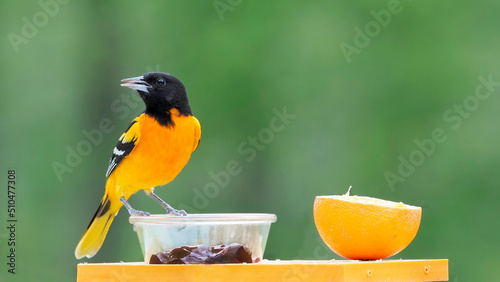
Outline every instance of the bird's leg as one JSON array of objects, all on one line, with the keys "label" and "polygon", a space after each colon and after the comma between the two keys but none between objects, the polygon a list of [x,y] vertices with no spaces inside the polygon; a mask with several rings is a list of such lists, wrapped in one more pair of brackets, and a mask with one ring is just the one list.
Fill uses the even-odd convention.
[{"label": "bird's leg", "polygon": [[150,213],[133,209],[130,204],[126,201],[124,197],[122,197],[118,200],[120,200],[128,211],[131,216],[137,216],[135,215],[144,216],[149,216],[150,214]]},{"label": "bird's leg", "polygon": [[167,214],[171,215],[180,216],[185,216],[188,214],[183,210],[177,210],[172,207],[158,196],[152,191],[149,193],[146,192],[146,194],[152,198],[157,202],[166,210]]}]

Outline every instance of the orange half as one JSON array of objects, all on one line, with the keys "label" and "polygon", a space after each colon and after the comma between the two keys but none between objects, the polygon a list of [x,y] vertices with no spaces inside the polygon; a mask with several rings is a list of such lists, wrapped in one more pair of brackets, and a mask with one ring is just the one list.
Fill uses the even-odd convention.
[{"label": "orange half", "polygon": [[416,235],[420,224],[422,209],[418,207],[369,197],[341,195],[343,196],[317,196],[314,203],[314,218],[317,229],[321,237],[331,250],[342,257],[355,260],[370,260],[383,259],[397,254],[410,244]]}]

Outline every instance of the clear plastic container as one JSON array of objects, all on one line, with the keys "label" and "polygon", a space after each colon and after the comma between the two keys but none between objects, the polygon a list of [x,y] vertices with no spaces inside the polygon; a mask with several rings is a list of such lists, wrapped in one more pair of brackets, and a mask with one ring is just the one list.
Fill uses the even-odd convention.
[{"label": "clear plastic container", "polygon": [[271,224],[277,220],[276,215],[272,214],[246,213],[228,213],[226,214],[189,214],[185,216],[156,215],[144,216],[130,216],[129,221],[135,226],[143,253],[145,262],[149,263],[151,255],[155,254],[183,246],[191,246],[200,245],[213,246],[225,244],[239,243],[251,250],[253,262],[262,260]]}]

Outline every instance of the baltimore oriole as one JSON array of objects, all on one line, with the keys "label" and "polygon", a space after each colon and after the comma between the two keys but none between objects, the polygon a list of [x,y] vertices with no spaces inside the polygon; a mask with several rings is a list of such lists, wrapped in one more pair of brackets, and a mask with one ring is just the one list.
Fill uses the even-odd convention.
[{"label": "baltimore oriole", "polygon": [[77,260],[85,256],[89,258],[95,255],[102,245],[111,223],[121,207],[125,206],[131,215],[148,215],[150,214],[133,209],[127,201],[130,196],[140,190],[144,191],[166,209],[168,214],[175,215],[186,215],[185,211],[174,209],[154,193],[154,188],[168,183],[174,179],[187,163],[192,153],[198,146],[201,134],[200,122],[192,115],[185,88],[182,82],[172,75],[164,73],[147,73],[142,76],[123,80],[122,86],[137,90],[146,107],[145,111],[134,119],[128,128],[121,136],[113,152],[106,175],[107,179],[104,196],[93,218],[75,250]]}]

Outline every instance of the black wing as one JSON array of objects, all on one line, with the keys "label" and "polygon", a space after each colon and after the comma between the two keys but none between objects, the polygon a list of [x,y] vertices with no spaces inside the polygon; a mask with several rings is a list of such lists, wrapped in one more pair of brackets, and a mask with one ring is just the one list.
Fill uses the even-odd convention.
[{"label": "black wing", "polygon": [[113,150],[113,153],[107,170],[106,177],[108,178],[110,175],[125,157],[129,155],[133,150],[136,145],[140,139],[140,127],[138,121],[140,117],[136,117],[132,122],[127,129],[121,136],[117,144]]}]

